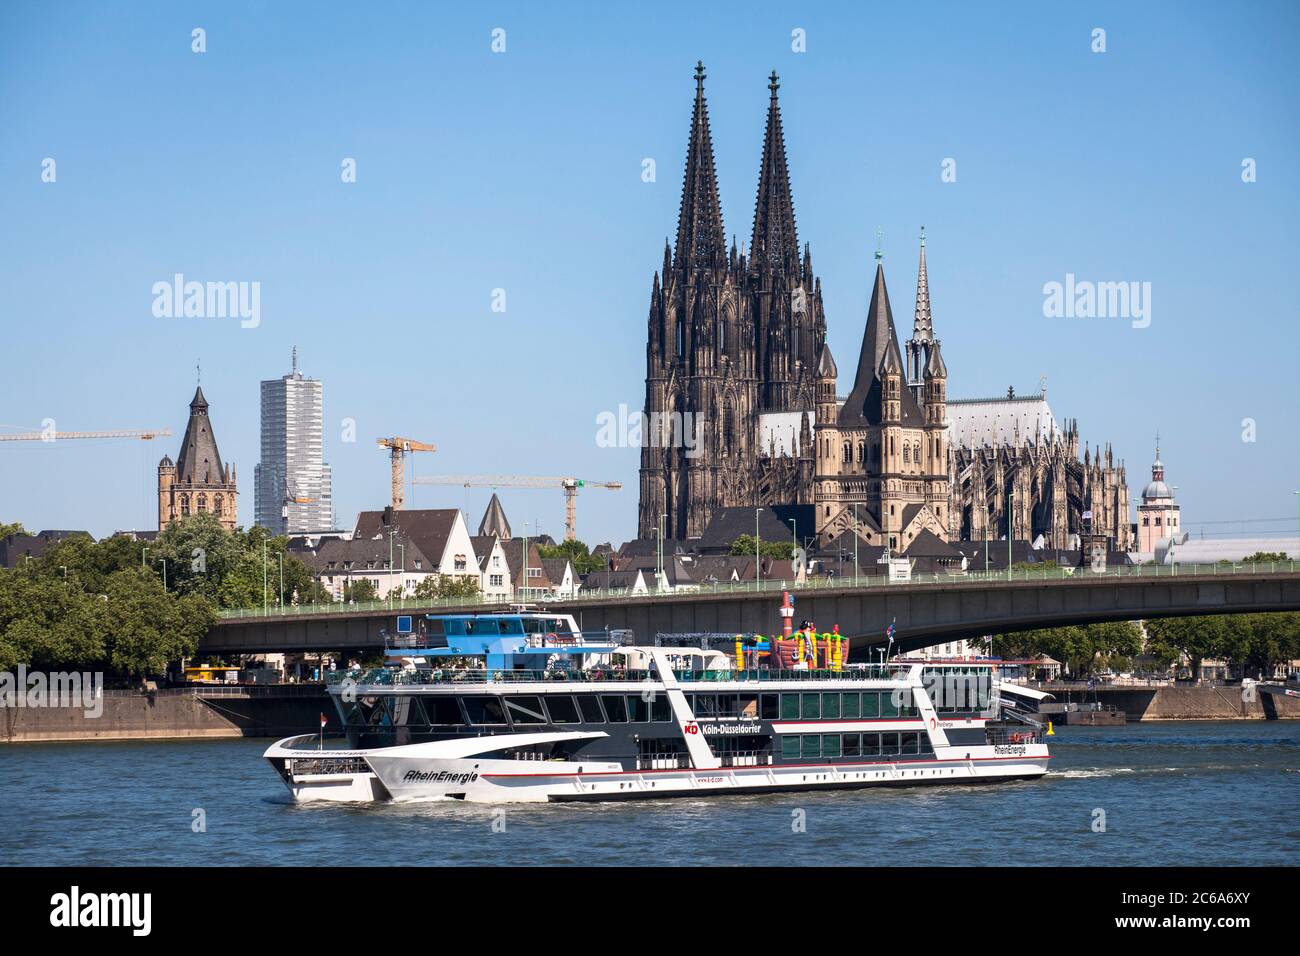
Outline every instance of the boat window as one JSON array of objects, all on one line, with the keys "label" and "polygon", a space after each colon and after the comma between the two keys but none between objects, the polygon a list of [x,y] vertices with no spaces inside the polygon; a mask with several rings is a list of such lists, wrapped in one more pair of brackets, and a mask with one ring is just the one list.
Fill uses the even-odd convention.
[{"label": "boat window", "polygon": [[803,757],[819,757],[820,753],[821,735],[813,734],[804,734],[802,738],[801,752]]},{"label": "boat window", "polygon": [[934,754],[933,746],[927,733],[924,733],[919,734],[920,742],[919,752],[923,754]]},{"label": "boat window", "polygon": [[919,753],[919,743],[918,734],[914,732],[906,732],[901,734],[901,744],[900,753],[905,754],[915,754]]},{"label": "boat window", "polygon": [[466,696],[463,701],[468,722],[472,724],[507,724],[505,713],[500,698],[493,696]]},{"label": "boat window", "polygon": [[799,735],[783,735],[781,739],[782,743],[782,749],[781,754],[783,758],[798,758],[800,755],[800,739]]},{"label": "boat window", "polygon": [[840,735],[836,734],[827,734],[822,736],[822,755],[827,758],[840,756]]},{"label": "boat window", "polygon": [[505,634],[517,635],[524,633],[523,626],[520,619],[505,619],[500,621],[500,633]]},{"label": "boat window", "polygon": [[885,717],[894,717],[899,716],[899,708],[897,699],[895,695],[897,691],[880,694],[880,705],[881,709],[880,716]]},{"label": "boat window", "polygon": [[799,719],[800,715],[800,698],[798,694],[792,693],[780,694],[781,700],[781,711],[780,715],[782,719],[793,720]]},{"label": "boat window", "polygon": [[880,734],[870,733],[862,735],[861,746],[861,752],[862,756],[877,756],[881,753],[880,742]]},{"label": "boat window", "polygon": [[604,723],[605,719],[598,698],[594,695],[578,695],[577,700],[583,721],[587,723]]},{"label": "boat window", "polygon": [[858,693],[846,693],[842,695],[841,716],[846,719],[855,719],[861,717],[860,702],[860,697]]},{"label": "boat window", "polygon": [[391,704],[393,711],[395,724],[402,726],[422,726],[428,723],[425,717],[424,709],[419,699],[409,695],[394,697]]},{"label": "boat window", "polygon": [[806,693],[802,695],[802,713],[801,715],[803,719],[820,719],[820,694],[816,693]]},{"label": "boat window", "polygon": [[780,710],[779,705],[780,699],[778,694],[763,694],[761,697],[760,715],[762,720],[772,720],[777,719],[780,715]]},{"label": "boat window", "polygon": [[467,633],[478,635],[492,635],[500,633],[499,622],[494,619],[475,619],[467,623]]},{"label": "boat window", "polygon": [[720,694],[717,698],[717,716],[722,717],[733,717],[738,716],[738,699],[736,695],[728,694]]},{"label": "boat window", "polygon": [[717,715],[717,700],[715,695],[698,694],[694,695],[693,706],[693,712],[696,717],[713,717]]},{"label": "boat window", "polygon": [[899,713],[900,716],[915,716],[916,711],[913,702],[912,692],[911,688],[905,688],[897,692]]},{"label": "boat window", "polygon": [[544,699],[552,722],[559,724],[564,723],[578,723],[580,719],[578,709],[572,696],[549,695]]},{"label": "boat window", "polygon": [[822,693],[822,717],[829,719],[836,719],[840,717],[840,697],[839,693]]},{"label": "boat window", "polygon": [[520,724],[543,724],[548,721],[539,698],[535,696],[506,697],[506,705],[513,723]]},{"label": "boat window", "polygon": [[542,620],[535,618],[527,618],[522,621],[523,628],[525,632],[530,634],[537,633],[545,633],[546,629]]},{"label": "boat window", "polygon": [[895,732],[881,734],[881,755],[896,755],[900,753],[899,734]]},{"label": "boat window", "polygon": [[609,722],[628,722],[628,717],[625,702],[623,696],[607,695],[602,695],[602,700]]},{"label": "boat window", "polygon": [[844,734],[842,738],[842,747],[843,755],[847,757],[855,757],[861,755],[861,735],[857,734]]},{"label": "boat window", "polygon": [[391,725],[391,719],[385,698],[367,697],[361,699],[360,714],[365,723],[371,727]]},{"label": "boat window", "polygon": [[626,695],[626,703],[630,722],[648,722],[650,718],[649,715],[649,702],[640,695]]},{"label": "boat window", "polygon": [[651,719],[656,722],[670,722],[672,719],[672,711],[669,699],[665,694],[655,693],[651,708]]},{"label": "boat window", "polygon": [[867,692],[861,694],[861,718],[875,718],[880,716],[879,694],[874,692]]},{"label": "boat window", "polygon": [[425,701],[425,708],[431,723],[439,725],[459,725],[466,722],[461,712],[458,701],[454,696],[440,695],[430,695]]},{"label": "boat window", "polygon": [[439,618],[428,618],[426,626],[426,632],[429,636],[436,637],[441,637],[445,635],[444,619]]},{"label": "boat window", "polygon": [[748,719],[757,719],[759,715],[759,701],[757,696],[751,695],[748,696],[742,695],[737,698],[737,716]]}]

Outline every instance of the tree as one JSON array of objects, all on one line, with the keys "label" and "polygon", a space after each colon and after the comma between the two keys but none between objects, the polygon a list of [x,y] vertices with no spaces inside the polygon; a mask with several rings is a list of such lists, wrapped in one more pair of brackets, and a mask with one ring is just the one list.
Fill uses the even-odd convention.
[{"label": "tree", "polygon": [[1095,624],[1023,631],[999,635],[992,640],[993,648],[1004,658],[1029,658],[1046,655],[1064,663],[1072,673],[1077,675],[1116,669],[1126,664],[1129,659],[1141,652],[1141,632],[1133,622],[1106,622]]},{"label": "tree", "polygon": [[1256,563],[1279,562],[1288,561],[1289,557],[1285,551],[1279,552],[1271,552],[1259,551],[1247,556],[1244,560],[1245,563]]},{"label": "tree", "polygon": [[360,603],[378,600],[376,585],[368,578],[360,578],[354,581],[346,582],[343,591],[343,601],[348,602]]},{"label": "tree", "polygon": [[1202,662],[1207,658],[1217,658],[1227,656],[1228,630],[1222,618],[1213,616],[1201,616],[1152,620],[1146,622],[1149,649],[1154,649],[1157,656],[1173,660],[1187,658],[1194,679],[1200,680]]},{"label": "tree", "polygon": [[[758,552],[764,557],[779,560],[792,560],[794,546],[792,542],[786,541],[770,541],[758,539]],[[734,556],[751,556],[755,554],[756,537],[745,534],[734,540],[729,553]]]},{"label": "tree", "polygon": [[479,583],[476,578],[465,576],[443,575],[430,575],[421,580],[416,586],[413,593],[416,598],[425,599],[437,599],[473,596],[479,594]]},{"label": "tree", "polygon": [[538,544],[539,556],[543,558],[566,558],[572,563],[575,574],[584,574],[589,572],[607,569],[607,561],[603,558],[591,555],[587,544],[574,538],[555,545]]},{"label": "tree", "polygon": [[25,532],[22,522],[14,522],[12,523],[0,523],[0,540],[14,534],[24,534]]}]

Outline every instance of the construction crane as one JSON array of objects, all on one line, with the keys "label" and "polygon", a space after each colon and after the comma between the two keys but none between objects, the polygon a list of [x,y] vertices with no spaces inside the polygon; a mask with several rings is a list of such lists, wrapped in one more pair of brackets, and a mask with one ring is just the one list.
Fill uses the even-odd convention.
[{"label": "construction crane", "polygon": [[13,434],[0,434],[0,441],[41,441],[52,442],[65,439],[134,438],[144,440],[151,440],[157,437],[169,437],[171,433],[170,429],[155,429],[142,431],[126,430],[75,432],[32,432]]},{"label": "construction crane", "polygon": [[392,506],[394,510],[399,510],[404,506],[404,461],[406,453],[421,452],[435,452],[436,448],[433,444],[400,437],[377,439],[377,445],[391,449],[391,486]]},{"label": "construction crane", "polygon": [[476,487],[562,488],[565,496],[565,541],[576,540],[576,499],[579,489],[586,487],[595,487],[613,490],[622,490],[622,482],[606,482],[592,481],[569,477],[535,477],[512,475],[439,475],[413,478],[413,484]]}]

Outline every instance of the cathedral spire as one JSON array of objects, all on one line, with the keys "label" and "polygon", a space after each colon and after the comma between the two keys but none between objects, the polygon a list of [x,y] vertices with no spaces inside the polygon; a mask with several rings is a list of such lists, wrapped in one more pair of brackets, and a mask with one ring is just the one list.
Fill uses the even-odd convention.
[{"label": "cathedral spire", "polygon": [[725,235],[722,221],[707,106],[704,94],[705,71],[702,62],[697,62],[695,73],[696,91],[684,177],[674,261],[679,270],[720,265],[725,261]]},{"label": "cathedral spire", "polygon": [[779,88],[778,76],[774,70],[769,79],[770,100],[760,170],[751,244],[751,262],[761,269],[765,267],[784,268],[794,273],[798,270],[799,252],[781,118],[777,92]]},{"label": "cathedral spire", "polygon": [[914,323],[913,338],[918,341],[927,340],[933,338],[933,329],[925,250],[925,237],[924,226],[922,226],[920,237],[920,254]]}]

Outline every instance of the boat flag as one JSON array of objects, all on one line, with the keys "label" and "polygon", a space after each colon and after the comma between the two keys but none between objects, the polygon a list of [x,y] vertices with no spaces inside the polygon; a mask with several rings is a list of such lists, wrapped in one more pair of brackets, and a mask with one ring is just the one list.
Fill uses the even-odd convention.
[{"label": "boat flag", "polygon": [[327,716],[322,712],[320,715],[320,726],[322,730],[327,726],[328,720]]}]

